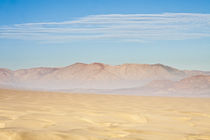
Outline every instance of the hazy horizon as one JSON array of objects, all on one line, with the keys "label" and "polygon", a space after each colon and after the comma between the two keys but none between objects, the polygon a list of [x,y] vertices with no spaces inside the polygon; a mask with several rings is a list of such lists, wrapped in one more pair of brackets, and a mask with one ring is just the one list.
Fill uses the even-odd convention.
[{"label": "hazy horizon", "polygon": [[210,140],[210,28],[210,0],[0,0],[0,140],[138,140]]},{"label": "hazy horizon", "polygon": [[14,69],[9,68],[5,67],[0,67],[1,70],[1,68],[3,69],[7,69],[13,71],[25,69],[41,68],[61,68],[69,66],[76,64],[98,64],[96,63],[101,64],[103,64],[111,66],[118,66],[127,64],[142,65],[156,65],[160,64],[161,65],[166,66],[180,70],[186,70],[193,71],[197,71],[210,72],[209,70],[205,70],[193,69],[181,69],[174,66],[162,64],[163,63],[146,63],[148,64],[144,63],[125,63],[115,64],[111,64],[99,62],[92,62],[88,63],[82,62],[77,62],[67,65],[59,65],[51,66],[53,65],[47,66],[49,65],[43,66],[44,65],[29,67],[22,67]]}]

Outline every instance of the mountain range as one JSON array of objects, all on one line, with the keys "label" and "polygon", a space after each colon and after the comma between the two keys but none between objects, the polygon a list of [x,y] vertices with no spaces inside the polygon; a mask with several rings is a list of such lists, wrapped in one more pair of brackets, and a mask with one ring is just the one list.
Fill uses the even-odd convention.
[{"label": "mountain range", "polygon": [[142,93],[150,95],[171,94],[178,94],[178,93],[187,95],[196,94],[210,94],[210,72],[187,70],[181,70],[171,67],[160,64],[135,64],[109,65],[101,63],[94,63],[88,64],[80,63],[76,63],[69,66],[57,68],[39,67],[40,68],[22,69],[13,71],[8,69],[0,68],[0,87],[12,88],[31,89],[52,90],[72,91],[79,92],[97,92],[102,93],[106,92],[113,93],[123,93],[138,94]]}]

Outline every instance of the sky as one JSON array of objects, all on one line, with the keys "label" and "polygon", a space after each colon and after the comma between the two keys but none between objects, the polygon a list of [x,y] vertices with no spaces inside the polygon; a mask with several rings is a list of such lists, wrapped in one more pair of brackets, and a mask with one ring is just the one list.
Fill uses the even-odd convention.
[{"label": "sky", "polygon": [[210,0],[0,0],[0,67],[14,70],[19,69],[35,67],[60,67],[70,65],[77,62],[88,63],[99,62],[114,65],[128,63],[151,64],[159,63],[182,69],[210,71]]}]

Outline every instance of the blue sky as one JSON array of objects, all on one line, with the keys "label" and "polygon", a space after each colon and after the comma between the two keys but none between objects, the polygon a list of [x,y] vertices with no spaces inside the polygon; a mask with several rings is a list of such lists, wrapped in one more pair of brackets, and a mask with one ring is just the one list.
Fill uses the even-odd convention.
[{"label": "blue sky", "polygon": [[15,69],[44,66],[54,67],[55,66],[64,66],[79,62],[89,63],[96,62],[100,62],[114,65],[126,63],[150,63],[148,64],[160,63],[182,69],[210,70],[210,0],[127,0],[0,0],[0,67]]}]

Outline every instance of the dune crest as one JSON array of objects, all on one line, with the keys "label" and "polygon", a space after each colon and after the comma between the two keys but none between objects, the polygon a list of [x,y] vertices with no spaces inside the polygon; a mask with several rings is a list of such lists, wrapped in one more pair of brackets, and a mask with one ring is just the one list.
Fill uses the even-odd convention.
[{"label": "dune crest", "polygon": [[210,105],[210,98],[178,98],[156,97],[148,97],[121,95],[109,95],[87,94],[68,94],[62,93],[10,90],[0,89],[0,139],[3,140],[108,140],[134,140],[138,139],[151,140],[182,140],[189,139],[195,140],[199,139],[206,140],[210,139],[210,113],[209,107]]}]

